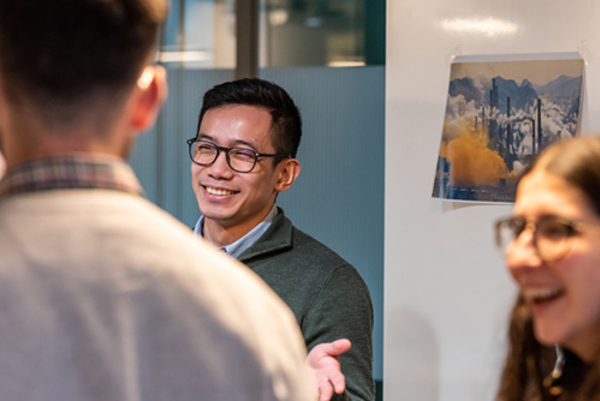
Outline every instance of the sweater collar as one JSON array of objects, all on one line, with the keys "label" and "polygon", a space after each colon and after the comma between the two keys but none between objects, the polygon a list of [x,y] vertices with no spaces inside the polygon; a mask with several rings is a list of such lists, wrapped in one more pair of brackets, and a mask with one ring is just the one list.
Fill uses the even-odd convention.
[{"label": "sweater collar", "polygon": [[292,247],[293,239],[293,224],[285,215],[282,209],[278,207],[278,212],[270,227],[254,245],[247,249],[240,255],[238,259],[243,262],[248,261],[259,256],[269,253],[281,251]]}]

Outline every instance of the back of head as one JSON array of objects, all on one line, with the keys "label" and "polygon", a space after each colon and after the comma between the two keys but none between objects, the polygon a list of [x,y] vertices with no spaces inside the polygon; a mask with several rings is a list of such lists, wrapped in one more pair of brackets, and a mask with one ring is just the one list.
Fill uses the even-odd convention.
[{"label": "back of head", "polygon": [[524,175],[536,170],[543,170],[564,179],[570,184],[582,191],[586,196],[596,212],[600,215],[600,137],[583,137],[572,140],[564,141],[554,144],[545,150],[532,164],[527,170]]},{"label": "back of head", "polygon": [[278,85],[264,80],[246,78],[217,85],[205,93],[201,110],[199,116],[197,132],[198,132],[204,115],[209,109],[230,105],[245,105],[266,108],[272,116],[272,126],[273,144],[276,152],[295,157],[300,142],[302,129],[300,112],[294,102],[286,91]]},{"label": "back of head", "polygon": [[150,60],[156,39],[159,26],[166,16],[167,10],[166,0],[4,0],[0,2],[0,70],[6,95],[10,102],[18,106],[25,103],[47,118],[65,122],[77,116],[87,102],[100,99],[108,104],[115,102],[124,91],[133,86],[144,64]]}]

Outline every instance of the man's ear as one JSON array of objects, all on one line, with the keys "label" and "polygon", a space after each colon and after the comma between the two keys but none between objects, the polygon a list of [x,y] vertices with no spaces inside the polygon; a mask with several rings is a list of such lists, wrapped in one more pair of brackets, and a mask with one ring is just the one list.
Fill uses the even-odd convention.
[{"label": "man's ear", "polygon": [[279,163],[282,165],[278,166],[280,170],[277,182],[275,188],[278,192],[283,192],[289,189],[300,173],[301,169],[300,164],[298,160],[293,158],[288,158]]},{"label": "man's ear", "polygon": [[145,67],[137,82],[136,87],[134,90],[136,92],[131,116],[131,125],[137,131],[143,131],[152,127],[161,108],[163,103],[167,97],[168,89],[166,75],[166,70],[161,66],[151,65]]}]

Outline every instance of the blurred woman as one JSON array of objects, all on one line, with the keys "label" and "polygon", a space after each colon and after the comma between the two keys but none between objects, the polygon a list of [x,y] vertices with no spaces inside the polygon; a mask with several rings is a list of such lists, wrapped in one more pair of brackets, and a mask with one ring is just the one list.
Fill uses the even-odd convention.
[{"label": "blurred woman", "polygon": [[513,216],[496,222],[496,237],[498,246],[505,254],[508,268],[519,289],[519,298],[512,312],[509,350],[500,385],[498,399],[503,401],[532,400],[600,400],[600,141],[600,137],[587,137],[552,145],[534,162],[520,180],[517,190]]}]

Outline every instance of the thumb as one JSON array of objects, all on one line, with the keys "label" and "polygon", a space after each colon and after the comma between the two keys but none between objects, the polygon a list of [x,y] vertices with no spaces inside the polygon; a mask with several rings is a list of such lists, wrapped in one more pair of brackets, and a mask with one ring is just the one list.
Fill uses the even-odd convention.
[{"label": "thumb", "polygon": [[340,355],[346,352],[351,348],[351,344],[350,340],[343,338],[344,339],[339,339],[330,343],[324,344],[324,350],[327,354],[332,355]]}]

